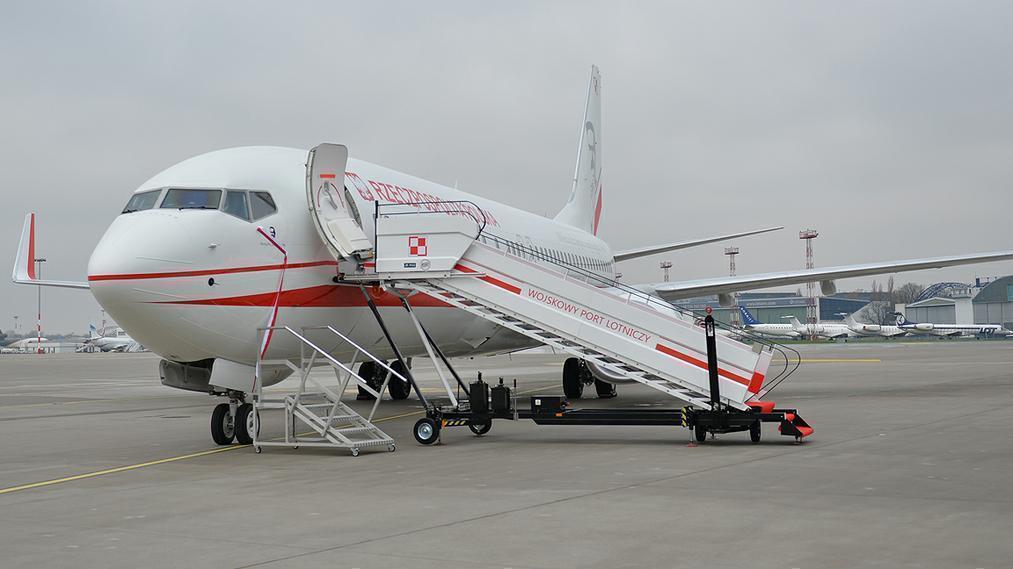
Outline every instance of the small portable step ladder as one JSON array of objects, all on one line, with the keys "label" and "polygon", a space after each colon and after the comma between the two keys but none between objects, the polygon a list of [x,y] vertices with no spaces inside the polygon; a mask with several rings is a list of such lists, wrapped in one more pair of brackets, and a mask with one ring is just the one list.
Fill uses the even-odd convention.
[{"label": "small portable step ladder", "polygon": [[[384,447],[392,453],[396,448],[394,440],[372,422],[385,389],[393,376],[405,381],[409,380],[343,334],[329,326],[303,328],[300,333],[287,326],[275,326],[260,329],[261,334],[289,334],[300,342],[300,357],[298,365],[287,359],[274,359],[258,356],[253,394],[252,432],[254,448],[259,454],[265,446],[307,447],[314,446],[347,449],[354,456],[358,456],[361,448]],[[294,393],[265,395],[260,373],[265,365],[284,365],[298,374],[298,387]],[[308,338],[308,331],[322,331],[355,349],[349,364],[343,363]],[[284,413],[284,437],[280,440],[264,440],[260,436],[261,411],[281,409]],[[345,390],[353,382],[376,398],[368,416],[362,416],[342,401]],[[381,387],[377,390],[353,370],[359,357],[370,360],[387,372]],[[314,369],[323,366],[331,367],[338,382],[336,388],[329,387],[310,374]],[[309,427],[310,433],[298,433],[298,425]]]}]

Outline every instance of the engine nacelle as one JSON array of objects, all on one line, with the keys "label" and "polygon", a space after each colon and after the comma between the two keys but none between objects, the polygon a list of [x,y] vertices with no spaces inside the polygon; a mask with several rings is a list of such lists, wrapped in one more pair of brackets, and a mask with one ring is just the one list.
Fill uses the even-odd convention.
[{"label": "engine nacelle", "polygon": [[864,324],[860,326],[864,332],[874,332],[879,333],[882,329],[881,325],[869,324]]},{"label": "engine nacelle", "polygon": [[933,324],[929,323],[919,323],[914,325],[914,328],[919,331],[932,331],[934,328]]},{"label": "engine nacelle", "polygon": [[836,284],[834,280],[824,280],[820,282],[821,291],[824,296],[831,296],[837,294],[837,289]]},{"label": "engine nacelle", "polygon": [[207,393],[211,391],[209,383],[213,359],[209,359],[188,363],[175,362],[163,359],[159,363],[159,373],[162,384],[169,387],[186,390]]}]

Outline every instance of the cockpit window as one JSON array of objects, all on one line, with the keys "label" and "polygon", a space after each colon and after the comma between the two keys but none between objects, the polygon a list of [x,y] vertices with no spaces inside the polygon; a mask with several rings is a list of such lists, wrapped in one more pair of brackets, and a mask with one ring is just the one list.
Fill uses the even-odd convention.
[{"label": "cockpit window", "polygon": [[250,221],[250,215],[247,200],[247,193],[243,191],[228,190],[226,194],[225,202],[223,208],[224,212],[244,220]]},{"label": "cockpit window", "polygon": [[221,198],[222,190],[170,189],[169,189],[160,207],[164,209],[218,209]]},{"label": "cockpit window", "polygon": [[150,209],[154,208],[161,190],[153,190],[149,191],[133,194],[122,212],[123,213],[131,213],[137,211]]},{"label": "cockpit window", "polygon": [[253,219],[257,220],[277,212],[277,208],[273,199],[269,193],[265,192],[251,192],[250,196],[251,200]]}]

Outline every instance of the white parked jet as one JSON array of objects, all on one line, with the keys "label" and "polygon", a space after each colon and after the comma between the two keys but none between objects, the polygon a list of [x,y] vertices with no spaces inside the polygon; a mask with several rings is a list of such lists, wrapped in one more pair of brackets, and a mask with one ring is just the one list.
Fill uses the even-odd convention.
[{"label": "white parked jet", "polygon": [[781,323],[763,323],[758,320],[750,313],[746,307],[739,305],[738,309],[741,315],[744,329],[748,331],[763,335],[779,337],[798,338],[803,335],[791,324]]},{"label": "white parked jet", "polygon": [[897,323],[897,327],[913,335],[931,335],[945,337],[955,337],[963,335],[1006,336],[1013,333],[1000,325],[986,324],[948,324],[916,323],[908,321],[902,313],[894,313]]},{"label": "white parked jet", "polygon": [[116,328],[112,335],[99,335],[95,326],[90,324],[89,329],[89,336],[83,343],[94,346],[103,352],[124,351],[134,351],[130,349],[137,343],[121,328]]},{"label": "white parked jet", "polygon": [[845,322],[851,331],[860,336],[877,336],[889,338],[900,337],[906,335],[906,331],[897,326],[889,325],[868,324],[857,322],[852,314],[845,315]]},{"label": "white parked jet", "polygon": [[[319,234],[307,203],[307,150],[276,147],[242,147],[206,153],[167,168],[140,185],[94,249],[89,262],[87,282],[40,280],[35,273],[35,214],[27,215],[13,275],[15,283],[89,289],[99,303],[133,338],[161,356],[160,373],[163,384],[243,400],[251,385],[260,345],[257,329],[270,322],[298,329],[329,324],[381,358],[393,358],[358,288],[342,283],[336,261]],[[604,202],[602,187],[601,77],[593,67],[581,131],[574,182],[567,203],[553,219],[347,156],[328,165],[337,173],[337,191],[325,194],[334,211],[345,210],[336,231],[353,247],[368,246],[374,231],[374,204],[403,204],[436,212],[477,215],[486,221],[486,232],[612,279],[617,261],[770,231],[775,227],[616,253],[597,235]],[[1013,251],[998,252],[644,285],[669,300],[718,293],[725,300],[737,291],[821,281],[825,292],[835,279],[1012,259]],[[417,293],[411,301],[437,344],[450,356],[486,354],[529,348],[538,342],[433,298]],[[397,296],[375,289],[371,295],[406,357],[426,355],[425,348]],[[564,390],[573,397],[592,381],[603,396],[613,395],[612,377],[594,372],[571,358],[563,367]],[[272,358],[299,358],[300,344],[293,338],[278,335],[271,344]],[[276,383],[292,372],[279,365],[261,375],[265,385]],[[248,422],[235,418],[235,438],[249,442]],[[390,384],[391,396],[408,397],[408,385]],[[286,258],[258,232],[258,227],[285,248]],[[374,379],[379,366],[364,365],[359,374]],[[227,444],[233,435],[218,436],[216,441]],[[249,404],[243,404],[238,413],[249,415]]]}]

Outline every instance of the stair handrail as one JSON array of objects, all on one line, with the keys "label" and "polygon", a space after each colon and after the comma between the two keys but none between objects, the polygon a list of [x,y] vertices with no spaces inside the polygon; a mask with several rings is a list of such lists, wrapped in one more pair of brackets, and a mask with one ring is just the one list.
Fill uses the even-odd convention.
[{"label": "stair handrail", "polygon": [[[569,278],[568,272],[574,272],[584,277],[584,282],[592,281],[601,284],[603,288],[615,288],[643,300],[645,304],[657,306],[667,310],[671,310],[701,322],[706,315],[655,296],[636,288],[552,256],[513,240],[507,239],[490,232],[484,232],[484,237],[489,240],[506,245],[531,257],[564,269],[563,278]],[[715,322],[716,326],[733,334],[767,347],[780,355],[784,362],[784,367],[773,377],[767,377],[764,382],[770,386],[764,391],[765,395],[797,371],[801,362],[801,355],[797,350],[789,346],[771,341],[749,332],[720,322]],[[785,350],[793,352],[796,357],[792,359]],[[505,251],[497,247],[501,253],[512,254],[509,250]]]}]

